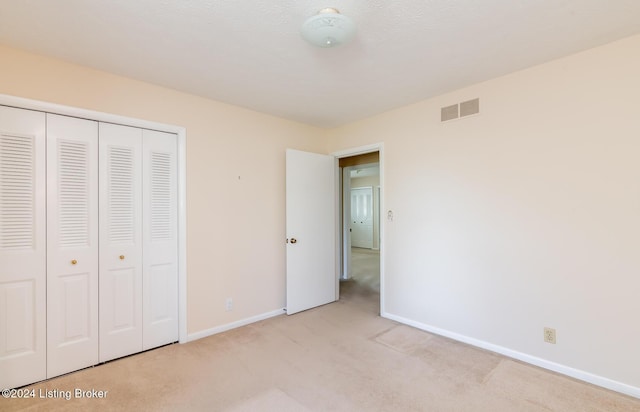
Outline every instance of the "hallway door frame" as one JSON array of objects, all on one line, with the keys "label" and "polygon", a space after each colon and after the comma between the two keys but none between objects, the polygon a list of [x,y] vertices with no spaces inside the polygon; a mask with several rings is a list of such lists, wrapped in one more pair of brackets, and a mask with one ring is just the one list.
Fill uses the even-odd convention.
[{"label": "hallway door frame", "polygon": [[347,166],[342,169],[342,182],[341,197],[339,203],[341,205],[342,213],[342,223],[340,227],[341,238],[337,245],[341,245],[341,253],[342,259],[341,264],[341,274],[339,274],[341,280],[346,280],[350,278],[351,274],[351,255],[350,251],[352,246],[351,237],[351,231],[349,221],[351,217],[351,205],[349,199],[350,199],[351,185],[351,179],[350,175],[353,168],[352,166]]},{"label": "hallway door frame", "polygon": [[[385,210],[384,197],[384,144],[381,142],[368,145],[345,149],[331,153],[331,155],[338,159],[376,152],[379,152],[379,176],[380,198],[380,216],[382,216],[382,211]],[[386,314],[385,305],[385,263],[385,229],[386,221],[381,218],[379,228],[380,243],[379,241],[380,257],[380,315]],[[350,242],[345,241],[346,237],[344,233],[345,227],[345,223],[341,217],[342,213],[339,213],[336,222],[336,235],[338,237],[336,254],[344,258],[345,248],[348,242],[350,248]],[[345,202],[343,194],[342,182],[344,182],[344,177],[336,191],[336,200],[343,206]],[[335,274],[338,278],[336,295],[339,296],[339,282],[342,270]],[[340,171],[337,161],[336,163],[337,171]]]}]

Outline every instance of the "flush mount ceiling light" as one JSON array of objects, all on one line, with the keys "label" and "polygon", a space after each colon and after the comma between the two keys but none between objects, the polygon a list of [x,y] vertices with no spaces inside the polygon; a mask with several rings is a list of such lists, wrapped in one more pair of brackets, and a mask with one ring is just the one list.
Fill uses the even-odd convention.
[{"label": "flush mount ceiling light", "polygon": [[302,37],[307,41],[312,44],[319,47],[334,47],[347,42],[353,38],[356,30],[354,23],[349,17],[342,15],[336,8],[326,8],[321,10],[318,14],[307,19],[304,23],[301,30]]}]

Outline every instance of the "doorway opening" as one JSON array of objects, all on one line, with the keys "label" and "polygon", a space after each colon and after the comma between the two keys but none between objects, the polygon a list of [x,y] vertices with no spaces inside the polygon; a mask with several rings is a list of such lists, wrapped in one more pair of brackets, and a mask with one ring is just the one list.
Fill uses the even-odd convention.
[{"label": "doorway opening", "polygon": [[340,296],[352,299],[366,299],[375,304],[375,312],[381,313],[381,229],[381,194],[380,151],[377,149],[369,152],[339,157],[340,183],[341,249]]}]

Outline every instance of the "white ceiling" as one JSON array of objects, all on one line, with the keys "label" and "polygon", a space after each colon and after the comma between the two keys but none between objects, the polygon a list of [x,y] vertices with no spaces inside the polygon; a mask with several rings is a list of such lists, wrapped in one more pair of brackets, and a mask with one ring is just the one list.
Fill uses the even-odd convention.
[{"label": "white ceiling", "polygon": [[[640,0],[236,0],[0,0],[0,43],[157,84],[281,117],[323,127],[333,127],[602,44],[640,32]],[[353,42],[333,49],[316,48],[301,40],[299,29],[305,19],[325,7],[335,7],[352,18],[359,29]]]}]

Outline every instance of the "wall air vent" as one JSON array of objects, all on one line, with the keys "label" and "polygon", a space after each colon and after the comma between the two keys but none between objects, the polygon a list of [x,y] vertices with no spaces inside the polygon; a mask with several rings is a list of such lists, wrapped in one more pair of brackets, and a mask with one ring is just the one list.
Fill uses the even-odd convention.
[{"label": "wall air vent", "polygon": [[471,115],[479,113],[479,98],[463,102],[460,103],[460,117],[468,116]]},{"label": "wall air vent", "polygon": [[458,118],[458,104],[457,104],[441,108],[441,120],[442,122],[455,119]]},{"label": "wall air vent", "polygon": [[479,112],[479,97],[471,100],[466,101],[456,104],[444,107],[441,108],[441,122],[444,122],[480,113]]}]

